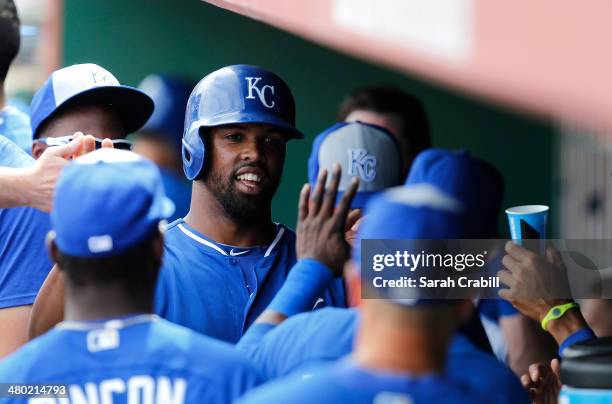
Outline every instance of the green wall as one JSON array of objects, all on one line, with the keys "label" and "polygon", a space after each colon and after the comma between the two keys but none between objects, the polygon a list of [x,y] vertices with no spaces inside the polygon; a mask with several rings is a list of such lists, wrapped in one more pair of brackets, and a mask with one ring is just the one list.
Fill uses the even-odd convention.
[{"label": "green wall", "polygon": [[212,6],[198,0],[66,0],[64,24],[64,64],[88,62],[98,63],[113,72],[122,83],[135,85],[147,74],[157,72],[173,72],[197,80],[207,73],[224,65],[243,63],[262,65],[274,71],[287,81],[296,98],[298,127],[307,135],[306,141],[295,141],[290,144],[282,183],[274,204],[274,215],[278,221],[294,226],[298,191],[306,178],[306,163],[310,150],[310,142],[318,132],[333,123],[336,107],[344,95],[356,87],[370,84],[393,83],[413,93],[422,99],[432,122],[434,145],[439,147],[464,148],[496,165],[503,173],[506,180],[505,206],[527,203],[551,204],[552,195],[552,164],[554,129],[550,124],[534,120],[396,72],[329,50],[263,24]]}]

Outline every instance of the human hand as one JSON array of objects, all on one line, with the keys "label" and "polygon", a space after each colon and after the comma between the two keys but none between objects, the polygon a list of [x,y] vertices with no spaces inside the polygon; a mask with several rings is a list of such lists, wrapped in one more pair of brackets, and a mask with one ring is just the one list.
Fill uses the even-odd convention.
[{"label": "human hand", "polygon": [[337,164],[333,168],[332,180],[327,190],[324,189],[327,178],[327,170],[322,170],[312,195],[308,183],[304,186],[301,192],[298,210],[297,239],[296,244],[298,259],[311,258],[322,263],[332,270],[335,276],[341,276],[345,261],[349,258],[350,247],[345,238],[345,232],[350,204],[358,188],[358,179],[354,179],[343,195],[337,206],[334,209],[341,173],[341,167]]},{"label": "human hand", "polygon": [[509,288],[499,290],[499,295],[507,300],[523,314],[531,319],[541,322],[552,307],[572,301],[562,295],[568,296],[569,290],[561,291],[558,287],[563,281],[566,269],[558,251],[551,246],[547,246],[545,258],[510,241],[505,244],[506,254],[502,261],[505,268],[497,274],[501,282]]},{"label": "human hand", "polygon": [[[26,205],[47,212],[51,211],[53,193],[57,180],[62,169],[68,160],[76,158],[95,150],[95,138],[91,135],[84,135],[80,132],[76,132],[72,141],[65,145],[48,147],[41,155],[32,168],[28,170],[23,174],[24,194],[26,198]],[[101,147],[110,148],[114,147],[112,143],[109,139],[104,139]]]},{"label": "human hand", "polygon": [[542,363],[537,363],[530,365],[527,373],[521,376],[521,385],[528,391],[533,404],[556,404],[561,387],[560,376],[560,367],[558,359],[552,359],[549,366]]}]

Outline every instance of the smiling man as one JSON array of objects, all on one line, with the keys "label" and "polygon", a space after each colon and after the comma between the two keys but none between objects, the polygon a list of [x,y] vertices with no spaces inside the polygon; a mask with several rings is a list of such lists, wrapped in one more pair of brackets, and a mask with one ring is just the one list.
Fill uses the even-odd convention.
[{"label": "smiling man", "polygon": [[[166,236],[164,263],[160,275],[155,303],[157,313],[171,321],[225,341],[236,342],[269,303],[284,281],[289,270],[296,261],[295,234],[288,228],[272,222],[271,202],[280,181],[286,152],[286,141],[304,136],[295,127],[295,106],[293,97],[286,83],[276,75],[256,66],[236,65],[220,69],[203,78],[192,92],[187,107],[183,140],[183,163],[186,176],[193,181],[190,211],[185,217],[170,224]],[[327,305],[345,305],[343,291],[327,291],[322,297]]]}]

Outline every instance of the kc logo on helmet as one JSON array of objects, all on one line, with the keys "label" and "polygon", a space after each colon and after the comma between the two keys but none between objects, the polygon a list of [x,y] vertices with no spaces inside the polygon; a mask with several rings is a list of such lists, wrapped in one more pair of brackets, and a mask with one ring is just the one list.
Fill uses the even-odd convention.
[{"label": "kc logo on helmet", "polygon": [[349,163],[348,167],[347,174],[353,176],[358,175],[364,182],[372,182],[376,176],[376,167],[377,161],[375,156],[368,154],[367,150],[363,149],[349,149],[348,152]]},{"label": "kc logo on helmet", "polygon": [[274,94],[274,86],[269,85],[265,85],[261,87],[257,87],[258,83],[263,78],[259,77],[246,77],[245,79],[248,84],[248,94],[246,99],[255,99],[255,93],[263,105],[268,108],[273,108],[275,105],[275,101],[271,99],[271,103],[269,105],[266,99],[266,92],[268,89],[273,96]]}]

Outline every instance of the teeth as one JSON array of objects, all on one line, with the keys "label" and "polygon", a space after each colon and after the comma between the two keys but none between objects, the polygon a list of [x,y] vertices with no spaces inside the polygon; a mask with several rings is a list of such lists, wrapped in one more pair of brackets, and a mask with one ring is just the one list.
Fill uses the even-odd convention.
[{"label": "teeth", "polygon": [[239,180],[245,180],[249,181],[260,182],[261,180],[260,176],[256,174],[251,173],[247,173],[245,174],[240,175],[236,178]]}]

